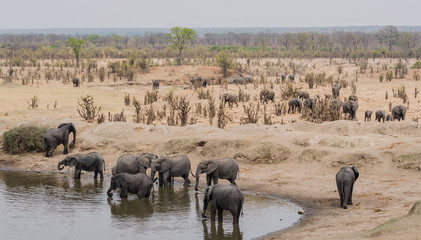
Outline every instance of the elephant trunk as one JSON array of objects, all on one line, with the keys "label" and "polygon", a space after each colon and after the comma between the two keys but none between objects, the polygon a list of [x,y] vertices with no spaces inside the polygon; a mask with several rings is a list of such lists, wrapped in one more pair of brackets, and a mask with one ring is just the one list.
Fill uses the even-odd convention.
[{"label": "elephant trunk", "polygon": [[156,178],[154,181],[155,174],[156,172],[156,168],[151,168],[151,173],[150,177],[153,182],[157,181],[156,180]]},{"label": "elephant trunk", "polygon": [[107,196],[110,197],[114,196],[113,195],[112,191],[114,190],[112,186],[111,185],[107,192]]},{"label": "elephant trunk", "polygon": [[[62,170],[64,167],[65,166],[63,162],[59,162],[57,166],[58,171],[59,170]],[[63,165],[62,167],[60,166]]]},{"label": "elephant trunk", "polygon": [[196,180],[195,187],[195,191],[198,191],[198,187],[199,181],[200,170],[198,169],[196,172],[196,177],[195,175]]},{"label": "elephant trunk", "polygon": [[206,212],[208,204],[208,200],[206,195],[204,198],[204,203],[203,207],[202,218],[206,218]]}]

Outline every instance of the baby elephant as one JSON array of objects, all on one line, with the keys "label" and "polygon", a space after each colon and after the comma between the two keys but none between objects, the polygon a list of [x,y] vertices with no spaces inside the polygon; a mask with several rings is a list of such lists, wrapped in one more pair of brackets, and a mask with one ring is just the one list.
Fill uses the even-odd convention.
[{"label": "baby elephant", "polygon": [[214,222],[215,220],[216,210],[218,210],[218,222],[222,223],[223,219],[223,210],[229,210],[233,216],[233,224],[238,226],[240,213],[242,212],[242,207],[244,202],[244,198],[242,193],[240,189],[235,185],[225,185],[215,184],[217,185],[207,187],[206,190],[203,201],[204,203],[202,217],[206,219],[206,212],[209,201],[212,201],[211,210],[211,221]]},{"label": "baby elephant", "polygon": [[371,119],[372,111],[368,110],[366,110],[365,115],[365,117],[364,121],[371,121]]},{"label": "baby elephant", "polygon": [[120,198],[127,198],[129,192],[137,195],[139,199],[144,198],[149,198],[150,196],[151,190],[153,186],[153,183],[149,176],[143,173],[131,174],[125,173],[122,173],[112,176],[110,186],[107,192],[107,196],[112,197],[113,195],[112,191],[118,188],[121,188]]},{"label": "baby elephant", "polygon": [[339,172],[336,175],[336,179],[337,187],[340,198],[340,206],[344,208],[345,209],[347,209],[347,205],[352,205],[352,195],[354,183],[357,179],[359,175],[359,173],[355,166],[349,167],[351,166],[346,166],[341,168]]},{"label": "baby elephant", "polygon": [[94,171],[95,175],[94,176],[95,180],[97,178],[97,174],[99,173],[101,178],[103,178],[103,171],[105,171],[105,163],[104,159],[101,154],[100,154],[96,152],[90,152],[92,153],[84,154],[77,154],[68,156],[63,160],[59,162],[57,166],[58,170],[61,170],[66,166],[72,167],[75,166],[74,177],[76,179],[80,179],[81,171],[81,170],[88,171]]}]

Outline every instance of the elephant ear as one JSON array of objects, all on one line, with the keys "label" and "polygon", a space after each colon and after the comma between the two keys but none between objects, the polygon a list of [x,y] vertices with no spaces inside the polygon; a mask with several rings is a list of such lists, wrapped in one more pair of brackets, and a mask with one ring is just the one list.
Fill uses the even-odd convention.
[{"label": "elephant ear", "polygon": [[70,167],[76,166],[79,164],[79,160],[78,157],[74,156],[70,159],[69,166]]},{"label": "elephant ear", "polygon": [[162,159],[160,166],[160,170],[161,168],[160,172],[164,172],[169,171],[170,167],[171,167],[170,162],[166,159]]},{"label": "elephant ear", "polygon": [[215,162],[211,161],[210,160],[207,164],[206,170],[206,174],[210,174],[217,169],[217,166]]},{"label": "elephant ear", "polygon": [[119,174],[114,176],[113,175],[112,180],[114,180],[114,182],[115,186],[120,187],[122,186],[125,181],[124,175],[123,174]]},{"label": "elephant ear", "polygon": [[143,156],[141,156],[137,157],[137,160],[139,164],[147,168],[151,168],[152,158],[151,156],[145,155]]},{"label": "elephant ear", "polygon": [[354,172],[355,176],[355,180],[357,180],[359,176],[359,173],[356,167],[354,166],[353,165],[352,169]]}]

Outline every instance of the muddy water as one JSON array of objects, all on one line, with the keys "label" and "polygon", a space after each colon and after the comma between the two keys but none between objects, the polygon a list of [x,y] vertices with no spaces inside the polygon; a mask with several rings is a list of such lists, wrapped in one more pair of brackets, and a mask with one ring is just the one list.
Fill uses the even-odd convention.
[{"label": "muddy water", "polygon": [[[232,217],[228,211],[224,211],[224,224],[211,223],[210,219],[202,221],[201,214],[203,203],[203,188],[196,193],[191,185],[188,189],[176,183],[176,186],[164,189],[155,187],[154,199],[148,199],[138,200],[135,195],[129,195],[128,199],[120,199],[119,194],[114,194],[113,198],[107,198],[106,193],[110,180],[110,176],[105,177],[104,181],[95,181],[92,174],[83,174],[81,180],[73,180],[71,174],[36,173],[0,171],[0,232],[2,236],[7,236],[11,239],[109,239],[113,238],[134,239],[149,237],[156,239],[254,239],[284,229],[299,221],[300,217],[297,213],[301,208],[290,203],[274,198],[244,193],[245,198],[244,209],[244,216],[240,218],[240,224],[235,229],[232,224]],[[210,211],[206,214],[210,217]]]}]

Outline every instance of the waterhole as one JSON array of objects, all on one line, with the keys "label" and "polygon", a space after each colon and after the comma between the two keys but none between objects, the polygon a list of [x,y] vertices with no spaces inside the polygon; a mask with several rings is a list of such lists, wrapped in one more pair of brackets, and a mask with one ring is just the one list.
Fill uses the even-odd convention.
[{"label": "waterhole", "polygon": [[[213,223],[209,219],[203,220],[201,216],[204,187],[200,188],[198,192],[194,191],[194,186],[184,187],[176,181],[175,186],[163,189],[155,185],[154,198],[138,200],[136,195],[129,195],[128,199],[121,199],[117,193],[110,199],[105,195],[110,183],[110,176],[105,176],[104,180],[94,180],[92,174],[83,174],[81,180],[72,179],[73,174],[40,173],[5,171],[0,171],[0,232],[11,239],[109,239],[113,238],[134,239],[144,238],[163,239],[254,239],[276,232],[291,226],[298,222],[300,218],[298,212],[302,208],[289,202],[266,196],[258,196],[247,192],[243,192],[245,199],[243,209],[244,215],[240,218],[238,227],[232,227],[232,216],[228,211],[224,211],[223,224]],[[206,214],[210,219],[210,208]]]}]

